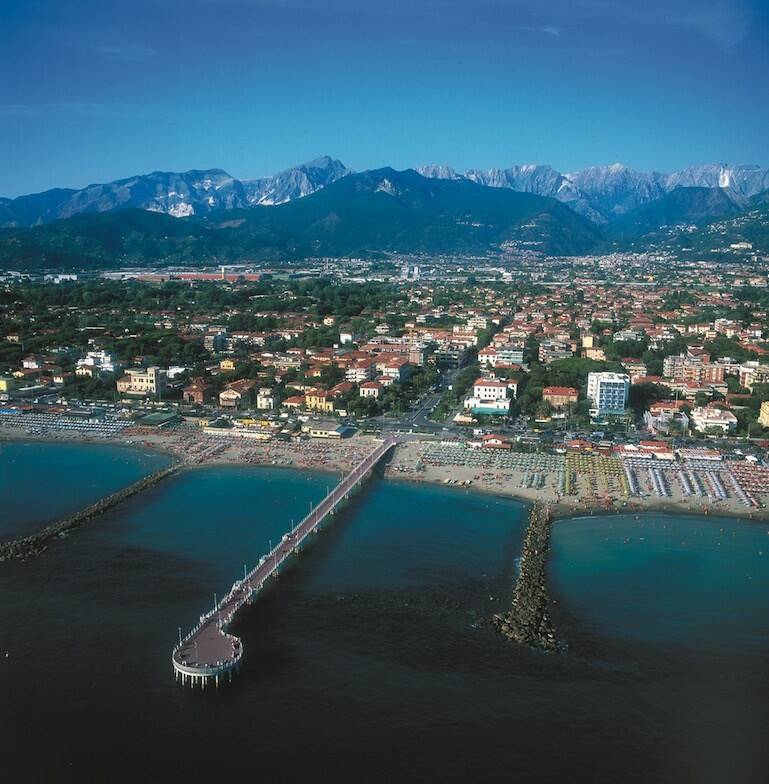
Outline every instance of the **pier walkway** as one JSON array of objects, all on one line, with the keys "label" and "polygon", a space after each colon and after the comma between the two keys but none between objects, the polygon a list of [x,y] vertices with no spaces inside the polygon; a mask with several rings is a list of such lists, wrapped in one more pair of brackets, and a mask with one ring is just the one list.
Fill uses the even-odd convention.
[{"label": "pier walkway", "polygon": [[322,523],[370,473],[377,464],[397,442],[397,438],[389,436],[356,466],[310,512],[301,522],[282,538],[274,548],[261,557],[254,569],[235,582],[229,592],[209,611],[201,616],[199,624],[186,635],[173,650],[172,661],[176,677],[186,684],[205,686],[211,683],[218,685],[222,677],[231,678],[233,670],[239,665],[243,652],[241,640],[225,631],[239,610],[259,592],[269,578],[276,575],[281,566]]}]

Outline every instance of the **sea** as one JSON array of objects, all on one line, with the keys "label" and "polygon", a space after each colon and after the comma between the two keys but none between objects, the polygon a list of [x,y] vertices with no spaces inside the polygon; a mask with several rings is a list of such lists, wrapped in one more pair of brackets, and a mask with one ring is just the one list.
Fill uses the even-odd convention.
[{"label": "sea", "polygon": [[[550,654],[516,646],[496,634],[488,621],[509,606],[528,510],[514,500],[469,491],[373,478],[231,627],[244,643],[243,667],[230,685],[194,692],[174,680],[170,657],[174,643],[214,601],[325,493],[332,475],[265,467],[213,466],[187,469],[89,522],[33,560],[0,563],[0,782],[242,781],[277,782],[769,782],[769,524],[748,520],[661,514],[602,516],[560,520],[553,527],[549,580],[554,621],[565,651]],[[162,466],[167,457],[116,446],[0,443],[0,539],[26,533]]]}]

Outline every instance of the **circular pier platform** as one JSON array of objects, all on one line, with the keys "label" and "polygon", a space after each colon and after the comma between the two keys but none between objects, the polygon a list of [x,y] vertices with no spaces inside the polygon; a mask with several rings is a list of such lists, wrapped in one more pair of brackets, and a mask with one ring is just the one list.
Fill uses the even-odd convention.
[{"label": "circular pier platform", "polygon": [[215,621],[209,621],[200,628],[195,635],[175,648],[172,655],[172,661],[176,677],[187,685],[205,687],[209,685],[218,686],[223,679],[231,680],[233,672],[240,663],[243,651],[240,639],[221,630]]}]

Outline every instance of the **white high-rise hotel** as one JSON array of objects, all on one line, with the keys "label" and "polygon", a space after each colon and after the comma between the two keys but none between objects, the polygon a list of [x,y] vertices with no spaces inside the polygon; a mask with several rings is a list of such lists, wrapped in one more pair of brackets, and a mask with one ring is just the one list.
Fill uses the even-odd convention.
[{"label": "white high-rise hotel", "polygon": [[623,414],[627,406],[630,384],[630,379],[628,375],[609,372],[593,372],[588,374],[587,396],[593,404],[590,411],[591,416],[601,416],[609,414]]}]

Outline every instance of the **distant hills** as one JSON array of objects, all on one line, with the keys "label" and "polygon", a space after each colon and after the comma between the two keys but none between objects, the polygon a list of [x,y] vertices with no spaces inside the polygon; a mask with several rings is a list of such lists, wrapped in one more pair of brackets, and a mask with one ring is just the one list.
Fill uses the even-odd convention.
[{"label": "distant hills", "polygon": [[346,176],[311,195],[276,206],[257,206],[180,219],[139,209],[82,215],[31,228],[0,231],[0,265],[24,269],[79,266],[95,268],[120,264],[232,262],[238,260],[275,259],[331,255],[343,256],[368,255],[379,252],[486,253],[508,243],[546,254],[586,253],[601,241],[601,234],[591,223],[556,200],[508,190],[485,187],[469,181],[427,179],[412,170],[400,172],[388,168]]},{"label": "distant hills", "polygon": [[24,271],[47,269],[63,270],[78,269],[93,269],[170,262],[201,264],[211,261],[215,258],[203,243],[204,233],[196,223],[136,208],[106,213],[86,213],[32,228],[0,230],[0,267]]},{"label": "distant hills", "polygon": [[220,170],[150,174],[75,191],[59,190],[0,202],[0,220],[16,224],[0,230],[0,267],[19,269],[109,267],[123,265],[219,263],[328,256],[370,256],[386,252],[438,254],[487,254],[505,249],[566,256],[622,250],[664,250],[687,254],[708,254],[706,258],[733,258],[735,251],[769,253],[769,189],[757,190],[769,180],[768,172],[757,167],[702,167],[670,175],[645,175],[619,166],[599,167],[564,176],[549,167],[533,166],[459,174],[443,166],[401,171],[389,168],[353,173],[339,161],[325,157],[259,180],[239,181]]},{"label": "distant hills", "polygon": [[735,165],[720,164],[691,167],[669,174],[639,172],[618,163],[607,166],[594,166],[566,175],[546,165],[522,165],[505,169],[471,170],[460,174],[446,166],[423,166],[417,170],[426,176],[453,179],[466,179],[493,187],[501,187],[555,198],[598,225],[607,224],[637,208],[655,201],[678,188],[690,187],[720,189],[737,207],[745,209],[753,196],[769,189],[769,169],[752,165]]},{"label": "distant hills", "polygon": [[309,197],[273,208],[241,211],[207,218],[206,224],[229,228],[233,236],[261,231],[282,237],[293,245],[289,252],[317,255],[352,255],[373,251],[448,253],[484,253],[505,243],[516,243],[533,250],[553,254],[589,251],[600,238],[599,232],[587,221],[555,200],[534,195],[485,187],[468,181],[451,181],[426,178],[411,170],[401,171],[385,168],[348,176]]},{"label": "distant hills", "polygon": [[670,227],[700,225],[708,223],[718,219],[734,217],[744,211],[730,196],[727,190],[720,188],[694,187],[678,187],[656,200],[628,211],[607,226],[605,231],[610,238],[618,240],[641,237],[657,230]]},{"label": "distant hills", "polygon": [[[180,217],[198,216],[220,211],[260,205],[277,205],[309,195],[352,173],[340,160],[324,156],[274,175],[257,179],[239,180],[220,169],[196,170],[181,173],[155,172],[75,190],[59,188],[11,199],[0,198],[0,228],[34,226],[86,212],[109,212],[121,209],[138,208]],[[490,187],[507,189],[556,199],[597,225],[605,225],[637,208],[655,201],[678,188],[719,188],[739,209],[747,209],[751,198],[769,189],[769,169],[757,166],[717,164],[692,167],[668,174],[641,172],[619,164],[589,167],[573,173],[562,173],[547,165],[530,164],[484,170],[473,169],[460,173],[446,166],[422,166],[416,170],[427,178],[469,181]]]},{"label": "distant hills", "polygon": [[[675,191],[661,203],[657,202],[642,208],[609,226],[607,249],[615,249],[672,253],[683,259],[723,262],[749,258],[754,254],[769,255],[769,192],[764,192],[750,199],[747,210],[735,212],[733,205],[719,197],[713,189],[686,188]],[[717,211],[721,217],[713,217]]]},{"label": "distant hills", "polygon": [[39,225],[83,213],[98,213],[135,208],[182,217],[258,205],[275,205],[306,196],[351,173],[340,161],[325,156],[274,175],[252,180],[237,180],[221,169],[195,170],[182,173],[155,172],[79,189],[56,189],[12,199],[0,199],[0,227],[26,227]]}]

